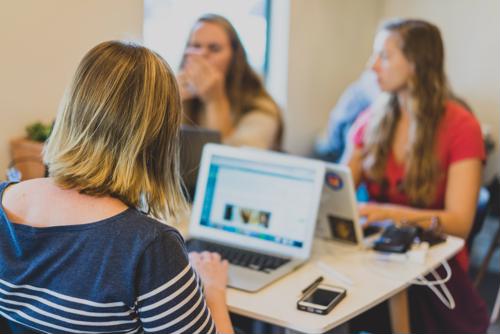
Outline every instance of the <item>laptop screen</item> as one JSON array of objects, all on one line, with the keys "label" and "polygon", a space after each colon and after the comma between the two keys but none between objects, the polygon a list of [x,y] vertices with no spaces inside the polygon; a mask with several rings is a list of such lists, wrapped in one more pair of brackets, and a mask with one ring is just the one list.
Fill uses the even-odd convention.
[{"label": "laptop screen", "polygon": [[210,162],[199,223],[203,226],[226,232],[258,239],[289,247],[300,248],[304,246],[308,224],[313,210],[315,210],[315,184],[316,170],[305,168],[246,160],[238,158],[217,155],[213,155]]}]

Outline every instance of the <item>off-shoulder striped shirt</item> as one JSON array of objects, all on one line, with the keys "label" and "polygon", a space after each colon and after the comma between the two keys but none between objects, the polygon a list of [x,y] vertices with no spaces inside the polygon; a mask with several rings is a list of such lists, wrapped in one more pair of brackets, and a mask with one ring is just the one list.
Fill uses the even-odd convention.
[{"label": "off-shoulder striped shirt", "polygon": [[[176,230],[152,219],[133,209],[129,209],[113,217],[89,224],[39,228],[9,222],[2,207],[0,207],[0,332],[31,333],[215,333],[215,327],[203,296],[200,281],[189,263],[182,238]],[[0,199],[7,184],[0,184]]]}]

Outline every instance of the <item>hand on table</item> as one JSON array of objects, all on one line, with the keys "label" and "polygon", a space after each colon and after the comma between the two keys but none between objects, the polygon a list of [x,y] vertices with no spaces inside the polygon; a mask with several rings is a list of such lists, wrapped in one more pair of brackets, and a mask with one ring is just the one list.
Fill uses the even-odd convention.
[{"label": "hand on table", "polygon": [[189,253],[189,258],[191,263],[200,277],[205,290],[205,295],[208,303],[221,301],[221,298],[225,303],[226,290],[228,275],[228,260],[222,260],[219,254],[205,251],[201,253],[195,252]]},{"label": "hand on table", "polygon": [[395,206],[389,204],[371,203],[362,203],[364,204],[359,204],[358,208],[360,217],[366,217],[366,224],[370,225],[369,224],[386,220],[392,220],[397,223],[399,218]]},{"label": "hand on table", "polygon": [[191,263],[199,275],[203,283],[206,302],[217,328],[217,332],[222,333],[234,333],[226,302],[226,289],[228,274],[228,264],[227,260],[222,260],[219,254],[205,251],[201,253],[193,252],[189,253],[189,258]]}]

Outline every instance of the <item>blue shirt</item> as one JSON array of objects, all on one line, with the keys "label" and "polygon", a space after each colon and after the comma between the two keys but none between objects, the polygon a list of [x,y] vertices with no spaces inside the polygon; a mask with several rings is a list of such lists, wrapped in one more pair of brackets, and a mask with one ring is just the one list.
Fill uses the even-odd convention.
[{"label": "blue shirt", "polygon": [[[18,333],[211,333],[216,330],[203,296],[200,281],[189,263],[182,238],[176,230],[130,208],[110,218],[87,224],[39,228],[10,222],[0,204],[0,317],[4,318],[4,328],[0,327],[0,333],[7,331]],[[9,183],[0,183],[0,202],[4,191]]]},{"label": "blue shirt", "polygon": [[357,81],[353,83],[344,91],[336,105],[331,112],[328,127],[327,144],[322,149],[322,154],[328,156],[328,160],[338,162],[343,155],[347,142],[348,133],[352,125],[362,111],[368,108],[376,98],[380,92],[374,73],[370,71],[365,71]]}]

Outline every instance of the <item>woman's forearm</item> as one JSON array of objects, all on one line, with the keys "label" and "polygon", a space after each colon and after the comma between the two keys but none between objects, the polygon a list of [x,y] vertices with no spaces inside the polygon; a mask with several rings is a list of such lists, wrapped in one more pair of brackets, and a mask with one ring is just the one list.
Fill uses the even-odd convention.
[{"label": "woman's forearm", "polygon": [[220,131],[223,139],[230,135],[233,130],[233,118],[231,113],[231,109],[229,101],[226,96],[213,99],[205,103],[205,108],[204,108],[206,120],[206,125],[208,128]]},{"label": "woman's forearm", "polygon": [[211,296],[207,296],[206,300],[212,316],[212,318],[215,323],[218,333],[234,333],[230,317],[229,318],[229,313],[225,299],[225,296],[221,296],[215,297]]},{"label": "woman's forearm", "polygon": [[405,221],[413,222],[423,228],[427,228],[431,226],[433,217],[438,217],[443,232],[455,236],[466,239],[472,227],[473,221],[464,215],[444,210],[436,210],[418,209],[405,206],[386,204],[385,206],[392,212],[390,215],[393,220],[400,222]]}]

